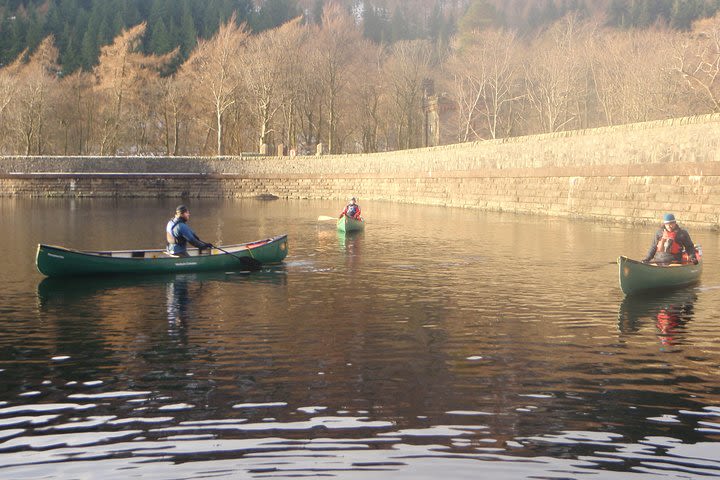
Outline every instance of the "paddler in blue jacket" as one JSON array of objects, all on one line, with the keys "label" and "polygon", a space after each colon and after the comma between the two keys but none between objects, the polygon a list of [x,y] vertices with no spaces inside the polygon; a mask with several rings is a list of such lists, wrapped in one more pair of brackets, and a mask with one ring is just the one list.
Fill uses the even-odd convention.
[{"label": "paddler in blue jacket", "polygon": [[201,241],[187,224],[191,213],[185,205],[180,205],[176,207],[175,217],[168,222],[166,228],[167,253],[171,255],[183,257],[189,256],[187,252],[187,245],[188,243],[200,249],[212,248],[212,244]]}]

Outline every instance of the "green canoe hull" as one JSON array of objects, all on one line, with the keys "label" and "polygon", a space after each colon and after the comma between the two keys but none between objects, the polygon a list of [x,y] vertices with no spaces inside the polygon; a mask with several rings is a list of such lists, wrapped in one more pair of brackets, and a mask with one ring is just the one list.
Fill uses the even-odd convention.
[{"label": "green canoe hull", "polygon": [[288,251],[287,234],[244,244],[220,247],[234,255],[228,254],[216,249],[200,251],[196,249],[188,249],[189,257],[175,257],[167,255],[163,250],[108,251],[100,252],[71,250],[61,247],[39,244],[36,257],[36,265],[39,272],[50,277],[90,275],[127,274],[151,274],[232,270],[242,269],[245,265],[235,257],[249,257],[263,264],[273,264],[281,262],[286,256]]},{"label": "green canoe hull", "polygon": [[337,225],[338,230],[342,232],[347,232],[360,231],[364,230],[365,226],[364,220],[357,220],[344,215],[338,220]]},{"label": "green canoe hull", "polygon": [[653,290],[668,289],[684,287],[698,282],[702,272],[702,259],[697,265],[689,264],[662,266],[644,263],[622,256],[618,258],[620,288],[626,295],[630,295],[642,292],[648,292]]}]

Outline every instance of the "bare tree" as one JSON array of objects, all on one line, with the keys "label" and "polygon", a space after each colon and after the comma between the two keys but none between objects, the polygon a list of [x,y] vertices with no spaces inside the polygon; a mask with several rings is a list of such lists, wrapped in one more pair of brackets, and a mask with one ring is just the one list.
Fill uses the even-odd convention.
[{"label": "bare tree", "polygon": [[697,92],[713,112],[720,112],[720,13],[713,18],[701,20],[694,23],[691,35],[687,36],[677,36],[674,45],[674,70],[682,76],[691,88]]},{"label": "bare tree", "polygon": [[90,73],[78,71],[60,80],[56,111],[58,126],[55,153],[64,155],[77,154],[82,155],[88,153],[88,144],[95,122],[95,116],[96,106],[94,102],[95,97],[92,93],[92,88],[94,84],[94,77]]},{"label": "bare tree", "polygon": [[14,127],[22,141],[22,147],[25,155],[45,153],[47,118],[51,108],[52,96],[55,91],[53,87],[56,82],[58,68],[57,61],[59,53],[54,44],[53,36],[47,36],[38,46],[29,59],[27,63],[22,65],[19,75],[22,80],[21,85],[17,92],[16,116],[13,123]]},{"label": "bare tree", "polygon": [[143,23],[121,32],[114,40],[112,44],[102,47],[98,65],[94,70],[97,81],[95,89],[100,98],[98,105],[100,108],[98,120],[103,123],[100,127],[100,154],[116,153],[119,139],[127,132],[138,125],[144,126],[147,118],[138,117],[136,123],[130,120],[134,114],[146,109],[147,105],[143,98],[152,79],[156,78],[177,54],[177,50],[161,56],[145,55],[138,51],[147,25]]},{"label": "bare tree", "polygon": [[536,114],[541,132],[552,132],[569,129],[573,124],[578,125],[580,114],[578,106],[581,102],[581,97],[585,95],[585,73],[577,51],[579,42],[578,38],[582,33],[577,17],[569,15],[557,23],[533,44],[525,68],[526,93],[529,104]]},{"label": "bare tree", "polygon": [[458,139],[462,142],[484,137],[495,138],[509,134],[513,124],[513,104],[524,96],[518,87],[520,64],[518,60],[520,53],[514,33],[502,30],[484,30],[470,33],[463,38],[463,43],[456,45],[455,54],[447,64],[447,70],[453,80],[451,87],[458,101],[459,132]]},{"label": "bare tree", "polygon": [[187,81],[187,77],[181,76],[169,76],[156,79],[154,89],[158,94],[158,100],[157,105],[153,112],[157,119],[155,123],[161,129],[160,134],[165,155],[178,156],[181,140],[181,130],[183,125],[190,123],[189,115],[191,91]]},{"label": "bare tree", "polygon": [[429,76],[431,61],[431,49],[426,41],[417,40],[413,41],[401,41],[393,45],[392,51],[384,70],[389,91],[389,97],[393,107],[397,131],[399,148],[409,148],[419,146],[421,137],[420,132],[422,113],[423,81]]},{"label": "bare tree", "polygon": [[243,57],[242,68],[244,83],[248,93],[248,100],[251,105],[258,131],[259,146],[270,144],[269,135],[272,131],[272,122],[277,112],[282,108],[292,109],[295,98],[294,91],[294,77],[297,73],[297,66],[299,54],[298,48],[304,40],[305,30],[298,18],[275,29],[264,31],[248,41],[247,52]]},{"label": "bare tree", "polygon": [[200,40],[196,49],[182,67],[183,73],[188,76],[200,111],[212,110],[213,122],[208,131],[215,131],[215,155],[223,155],[223,118],[227,110],[235,104],[236,100],[235,94],[240,82],[240,61],[248,35],[244,26],[238,26],[234,14],[225,24],[221,25],[217,33],[210,40]]},{"label": "bare tree", "polygon": [[328,150],[332,153],[339,151],[336,144],[338,139],[339,105],[346,93],[352,78],[352,65],[355,60],[355,48],[362,40],[362,36],[350,17],[342,7],[335,3],[330,3],[323,10],[322,27],[316,40],[314,52],[310,54],[318,73],[318,78],[322,86],[328,126],[327,137]]},{"label": "bare tree", "polygon": [[313,60],[315,52],[318,47],[316,39],[320,36],[320,26],[308,25],[307,30],[308,42],[304,44],[300,54],[301,58],[297,65],[296,75],[294,75],[295,82],[297,117],[300,130],[298,136],[303,148],[307,153],[313,147],[322,141],[323,132],[322,127],[323,111],[323,83],[321,79],[322,75],[318,68],[317,62]]},{"label": "bare tree", "polygon": [[[362,152],[376,152],[381,148],[379,139],[382,131],[387,129],[388,115],[387,80],[382,69],[387,59],[387,50],[381,46],[376,46],[367,41],[358,46],[359,63],[363,66],[362,74],[357,77],[357,81],[351,85],[350,94],[351,98],[357,99],[357,106],[355,115],[351,115],[355,122],[355,129],[359,135],[358,143],[361,147]],[[383,145],[384,149],[388,145]]]},{"label": "bare tree", "polygon": [[11,142],[11,129],[10,127],[13,123],[10,110],[14,101],[16,101],[17,94],[21,81],[19,73],[22,69],[24,60],[27,55],[27,49],[19,54],[13,62],[4,67],[0,68],[0,140],[0,152],[14,153],[14,148]]},{"label": "bare tree", "polygon": [[284,65],[281,86],[283,93],[282,109],[283,115],[282,137],[285,144],[292,148],[297,149],[298,137],[298,127],[300,115],[300,104],[303,93],[302,83],[299,79],[308,74],[308,64],[306,58],[306,54],[310,46],[310,29],[298,20],[285,25],[281,37],[281,44],[285,53],[283,61]]}]

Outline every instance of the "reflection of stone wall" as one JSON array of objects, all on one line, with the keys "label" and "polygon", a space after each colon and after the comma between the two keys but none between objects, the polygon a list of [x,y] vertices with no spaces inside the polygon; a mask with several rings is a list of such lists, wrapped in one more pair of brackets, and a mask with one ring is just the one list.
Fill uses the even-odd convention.
[{"label": "reflection of stone wall", "polygon": [[361,198],[599,219],[611,219],[623,222],[655,222],[664,211],[675,211],[686,225],[713,227],[720,226],[720,114],[631,125],[369,155],[227,158],[0,158],[0,195],[41,196],[203,196],[243,197],[271,194],[285,198],[345,198],[351,192]]}]

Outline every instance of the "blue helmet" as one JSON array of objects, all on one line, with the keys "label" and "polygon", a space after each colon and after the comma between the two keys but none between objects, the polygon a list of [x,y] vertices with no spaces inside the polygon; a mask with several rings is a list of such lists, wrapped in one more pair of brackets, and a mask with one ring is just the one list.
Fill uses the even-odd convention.
[{"label": "blue helmet", "polygon": [[676,222],[675,216],[671,213],[666,213],[663,217],[663,223],[665,224],[672,223]]}]

